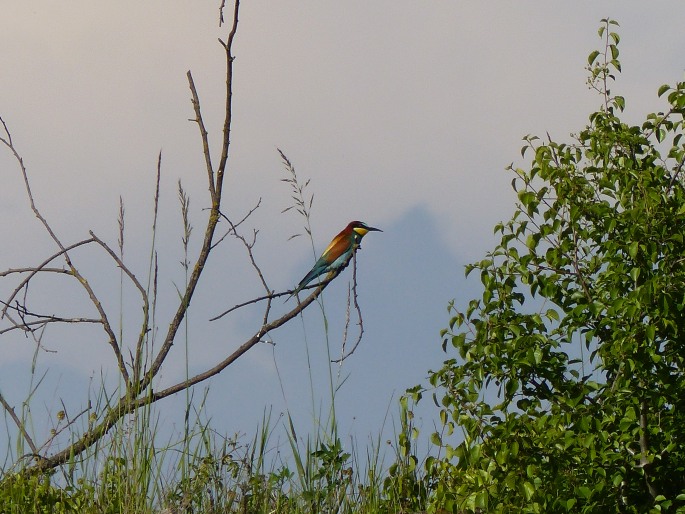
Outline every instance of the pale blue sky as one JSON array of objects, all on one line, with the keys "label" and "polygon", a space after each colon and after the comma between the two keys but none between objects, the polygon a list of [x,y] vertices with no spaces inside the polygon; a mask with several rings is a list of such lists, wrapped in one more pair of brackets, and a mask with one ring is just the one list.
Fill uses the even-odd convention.
[{"label": "pale blue sky", "polygon": [[[392,397],[418,382],[443,362],[438,331],[447,325],[447,301],[466,302],[477,290],[477,280],[463,281],[463,267],[493,244],[492,225],[510,215],[514,198],[505,166],[520,162],[521,137],[548,132],[559,140],[580,129],[600,99],[585,86],[587,54],[601,45],[596,33],[601,17],[618,19],[624,72],[614,89],[628,99],[628,117],[634,122],[664,105],[655,95],[660,84],[683,80],[685,39],[682,2],[460,2],[245,0],[236,43],[233,142],[224,206],[236,218],[263,198],[249,225],[260,230],[256,254],[273,289],[291,288],[312,265],[311,247],[303,238],[288,240],[302,225],[294,213],[280,214],[289,204],[289,189],[279,180],[285,176],[276,147],[282,148],[315,194],[312,221],[317,252],[351,219],[361,219],[385,231],[368,235],[359,259],[360,301],[364,310],[365,337],[355,355],[346,362],[341,375],[349,376],[338,395],[340,426],[362,438],[378,432]],[[128,262],[141,277],[147,269],[155,163],[160,148],[163,153],[162,222],[158,236],[162,293],[171,300],[160,303],[160,325],[167,319],[177,283],[181,283],[181,227],[175,188],[179,177],[190,194],[196,249],[207,199],[201,152],[184,73],[191,69],[200,93],[206,122],[216,145],[222,115],[223,61],[215,2],[173,2],[5,2],[0,23],[0,109],[28,166],[37,203],[67,243],[85,237],[90,228],[114,245],[119,195],[126,201]],[[265,405],[281,413],[286,402],[308,431],[310,407],[304,334],[310,349],[317,393],[326,387],[321,318],[313,308],[306,318],[273,335],[276,347],[261,346],[212,381],[208,410],[218,431],[252,433]],[[191,367],[195,372],[224,356],[255,328],[259,311],[212,323],[206,319],[260,291],[240,248],[233,243],[218,249],[193,302],[190,322]],[[75,339],[68,331],[50,330],[44,344],[58,353],[38,355],[43,370],[50,365],[48,406],[64,392],[78,406],[77,392],[111,360],[109,348],[96,331]],[[53,248],[29,211],[16,165],[1,151],[3,238],[1,269],[39,262]],[[18,376],[34,350],[22,337],[1,340],[0,390],[18,405],[27,389]],[[90,251],[78,258],[114,309],[118,301],[118,273]],[[339,351],[349,270],[326,292],[332,351]],[[60,297],[57,304],[75,312],[83,305],[59,280],[45,286]],[[184,369],[180,344],[162,380],[172,382]],[[170,420],[177,419],[179,402],[163,402]],[[278,362],[286,401],[273,362]]]}]

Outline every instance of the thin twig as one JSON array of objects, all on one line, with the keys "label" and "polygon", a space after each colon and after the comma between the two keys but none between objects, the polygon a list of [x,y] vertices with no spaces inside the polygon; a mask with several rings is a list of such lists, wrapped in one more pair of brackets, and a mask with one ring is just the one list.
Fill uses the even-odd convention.
[{"label": "thin twig", "polygon": [[[209,321],[215,321],[234,311],[251,304],[255,304],[265,300],[271,300],[279,297],[286,296],[290,297],[295,289],[277,293],[270,293],[236,305],[209,319]],[[301,291],[317,288],[321,285],[326,285],[334,279],[338,275],[334,275],[314,284],[308,285],[302,288]]]},{"label": "thin twig", "polygon": [[239,11],[239,0],[235,0],[233,16],[233,24],[226,42],[219,41],[225,49],[226,61],[226,88],[225,111],[223,131],[222,151],[216,175],[216,195],[221,198],[223,186],[223,178],[225,171],[227,162],[230,143],[230,139],[232,116],[232,99],[233,77],[233,63],[235,59],[232,53],[232,48],[238,25]]},{"label": "thin twig", "polygon": [[[5,305],[11,304],[19,293],[30,281],[35,275],[44,270],[47,265],[55,259],[63,255],[67,252],[80,246],[95,242],[91,237],[73,244],[63,249],[62,249],[45,260],[31,271],[27,270],[29,274],[15,289],[5,302]],[[5,317],[7,306],[2,311],[0,318]],[[73,270],[66,270],[64,273],[73,275]]]},{"label": "thin twig", "polygon": [[18,274],[40,272],[51,273],[64,274],[71,275],[71,271],[64,268],[49,268],[45,267],[41,268],[31,267],[27,267],[25,268],[13,268],[0,272],[0,277],[4,277],[13,274]]},{"label": "thin twig", "polygon": [[[41,326],[50,323],[64,323],[68,324],[79,323],[88,323],[99,324],[102,320],[95,318],[73,317],[66,317],[44,314],[36,313],[28,310],[25,305],[20,304],[16,301],[16,305],[7,305],[4,307],[15,311],[21,319],[21,323],[17,323],[13,321],[13,326],[0,330],[0,335],[15,330],[20,329],[26,331],[32,332],[36,329],[29,328],[33,326]],[[26,317],[38,318],[33,321],[26,321]],[[4,303],[0,299],[0,303]]]},{"label": "thin twig", "polygon": [[1,392],[0,393],[0,403],[3,407],[5,411],[9,414],[31,450],[33,454],[38,454],[38,450],[31,437],[28,433],[24,424],[18,417],[15,412],[13,407],[8,404]]},{"label": "thin twig", "polygon": [[136,348],[136,353],[132,362],[134,379],[132,382],[126,381],[127,387],[130,387],[137,383],[140,375],[140,367],[142,359],[142,353],[143,343],[149,328],[149,299],[146,290],[134,274],[123,262],[111,248],[91,231],[89,233],[95,242],[101,246],[110,256],[139,291],[143,304],[142,308],[143,312],[143,320]]},{"label": "thin twig", "polygon": [[219,9],[219,26],[221,27],[224,22],[224,16],[223,12],[225,7],[225,0],[222,0]]},{"label": "thin twig", "polygon": [[[237,228],[250,217],[250,215],[256,211],[260,207],[262,199],[260,197],[256,205],[248,211],[246,215],[239,221],[233,224],[226,233],[222,236],[212,245],[212,249],[217,246]],[[222,213],[219,214],[225,218],[225,215]]]},{"label": "thin twig", "polygon": [[685,164],[685,155],[679,162],[675,169],[675,170],[672,176],[669,184],[668,188],[669,192],[675,183]]},{"label": "thin twig", "polygon": [[187,73],[187,77],[192,97],[191,101],[195,112],[195,120],[189,120],[197,123],[200,131],[202,144],[203,144],[203,152],[208,179],[209,189],[213,203],[216,199],[216,195],[214,179],[214,175],[209,144],[208,133],[205,127],[201,112],[200,102],[190,69]]},{"label": "thin twig", "polygon": [[333,363],[340,363],[353,354],[359,345],[362,339],[364,331],[362,312],[358,302],[357,285],[357,281],[356,274],[357,270],[356,251],[353,256],[353,278],[352,293],[353,303],[358,316],[359,333],[356,341],[351,350],[346,354],[345,354],[339,359],[332,360]]},{"label": "thin twig", "polygon": [[[348,282],[348,289],[346,305],[345,320],[342,339],[341,352],[341,358],[338,362],[342,361],[344,354],[345,356],[351,317],[351,304],[352,302],[351,298],[352,292],[351,286]],[[330,362],[336,362],[334,359]],[[337,372],[340,373],[340,367]]]},{"label": "thin twig", "polygon": [[0,137],[0,141],[11,151],[19,165],[22,175],[30,206],[34,214],[39,220],[53,240],[63,252],[68,264],[71,266],[68,255],[60,240],[53,231],[47,221],[42,215],[35,204],[28,177],[27,171],[22,158],[15,147],[12,140],[11,134],[4,120],[0,117],[4,130],[7,135],[6,138]]},{"label": "thin twig", "polygon": [[268,286],[265,278],[261,270],[256,261],[252,250],[254,246],[258,232],[255,230],[253,234],[253,238],[252,242],[248,242],[245,237],[237,232],[237,226],[226,216],[220,212],[220,216],[224,218],[229,224],[231,228],[229,232],[242,242],[247,252],[253,267],[257,273],[263,286],[267,293],[271,294],[272,292]]}]

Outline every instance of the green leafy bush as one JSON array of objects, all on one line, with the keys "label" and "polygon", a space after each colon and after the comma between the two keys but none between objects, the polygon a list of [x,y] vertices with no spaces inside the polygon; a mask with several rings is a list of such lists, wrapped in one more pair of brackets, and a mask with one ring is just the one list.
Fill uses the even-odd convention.
[{"label": "green leafy bush", "polygon": [[661,87],[657,93],[669,102],[666,111],[648,115],[640,127],[622,121],[625,100],[608,89],[620,68],[616,22],[604,19],[599,31],[605,49],[589,54],[589,85],[601,94],[602,106],[569,144],[527,136],[521,155],[531,160],[525,169],[511,167],[518,202],[512,219],[495,227],[501,242],[482,260],[467,267],[467,275],[479,274],[483,289],[482,297],[470,301],[463,311],[451,304],[452,319],[443,334],[445,351],[457,353],[430,377],[443,424],[443,456],[428,463],[435,479],[430,496],[434,507],[454,512],[685,512],[685,203],[683,119],[685,108],[685,83]]},{"label": "green leafy bush", "polygon": [[77,489],[72,487],[61,488],[53,487],[49,474],[35,475],[16,473],[4,475],[0,481],[0,511],[4,514],[61,514],[83,512],[83,506],[92,503],[93,495],[92,489],[83,484]]}]

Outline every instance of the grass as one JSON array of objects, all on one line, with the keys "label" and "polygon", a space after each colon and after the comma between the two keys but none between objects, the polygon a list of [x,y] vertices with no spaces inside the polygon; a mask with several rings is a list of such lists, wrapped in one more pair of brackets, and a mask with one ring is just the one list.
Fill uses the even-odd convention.
[{"label": "grass", "polygon": [[417,511],[419,496],[407,485],[419,483],[416,466],[402,464],[408,459],[396,459],[390,468],[385,467],[379,441],[362,450],[365,445],[353,444],[353,449],[346,449],[339,439],[329,440],[326,435],[316,432],[301,440],[296,437],[290,419],[288,433],[290,453],[283,456],[283,449],[271,445],[275,428],[268,411],[252,437],[221,437],[196,411],[196,418],[187,437],[182,437],[174,442],[160,441],[158,419],[151,408],[117,426],[107,440],[78,462],[73,462],[51,474],[37,476],[14,472],[5,474],[0,483],[0,513],[91,513],[96,514],[133,513],[303,513],[326,512],[344,513],[385,512],[408,512],[407,507]]}]

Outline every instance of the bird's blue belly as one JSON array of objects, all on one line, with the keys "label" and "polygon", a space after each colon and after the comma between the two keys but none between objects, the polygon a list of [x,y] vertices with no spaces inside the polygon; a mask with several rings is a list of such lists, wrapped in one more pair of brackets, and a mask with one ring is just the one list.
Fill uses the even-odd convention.
[{"label": "bird's blue belly", "polygon": [[347,260],[351,252],[347,252],[343,254],[330,264],[329,269],[332,270],[336,270],[343,266]]}]

